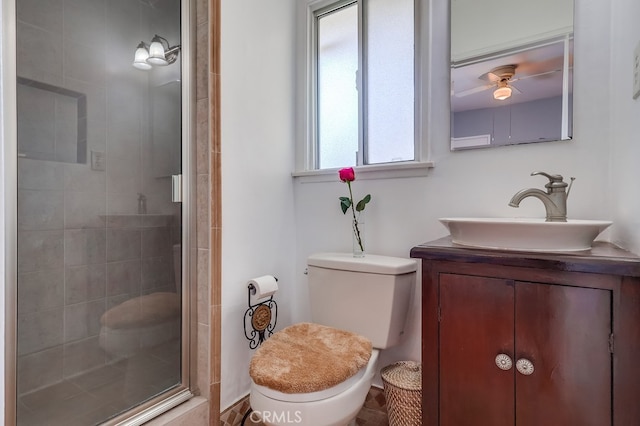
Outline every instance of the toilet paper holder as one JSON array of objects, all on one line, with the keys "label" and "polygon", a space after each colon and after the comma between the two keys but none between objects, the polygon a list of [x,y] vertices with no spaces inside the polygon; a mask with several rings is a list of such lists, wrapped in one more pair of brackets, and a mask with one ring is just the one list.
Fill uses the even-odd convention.
[{"label": "toilet paper holder", "polygon": [[248,308],[245,312],[244,317],[244,330],[245,336],[249,342],[250,349],[255,349],[269,337],[273,334],[277,321],[277,305],[272,295],[266,300],[253,304],[251,302],[251,296],[256,293],[256,289],[250,282],[247,287],[248,297]]}]

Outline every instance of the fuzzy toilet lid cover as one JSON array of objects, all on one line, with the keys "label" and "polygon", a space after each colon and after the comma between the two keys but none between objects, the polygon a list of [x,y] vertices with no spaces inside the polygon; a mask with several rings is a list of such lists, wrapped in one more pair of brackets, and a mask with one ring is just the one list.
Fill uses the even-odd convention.
[{"label": "fuzzy toilet lid cover", "polygon": [[288,327],[276,333],[264,342],[251,359],[249,374],[255,383],[283,393],[307,393],[319,391],[335,386],[354,375],[369,362],[372,350],[372,344],[367,338],[351,332],[311,323],[300,323]]}]

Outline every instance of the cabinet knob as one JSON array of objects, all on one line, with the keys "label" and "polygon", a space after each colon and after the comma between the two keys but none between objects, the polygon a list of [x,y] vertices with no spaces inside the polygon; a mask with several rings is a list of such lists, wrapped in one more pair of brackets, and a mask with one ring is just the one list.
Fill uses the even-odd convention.
[{"label": "cabinet knob", "polygon": [[527,376],[533,374],[534,370],[534,366],[532,362],[529,360],[524,358],[520,358],[516,363],[516,369],[522,374]]},{"label": "cabinet knob", "polygon": [[498,368],[502,370],[509,370],[511,369],[513,364],[512,360],[508,355],[504,354],[498,354],[495,359],[495,362]]}]

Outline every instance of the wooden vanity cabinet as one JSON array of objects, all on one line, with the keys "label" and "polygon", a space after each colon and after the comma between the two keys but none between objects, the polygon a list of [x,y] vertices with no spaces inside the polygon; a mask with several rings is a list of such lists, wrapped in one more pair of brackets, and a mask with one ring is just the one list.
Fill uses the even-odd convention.
[{"label": "wooden vanity cabinet", "polygon": [[597,243],[591,251],[571,254],[512,252],[456,247],[446,238],[412,248],[411,257],[422,259],[422,352],[423,374],[423,424],[445,426],[603,426],[640,425],[640,258],[607,243]]}]

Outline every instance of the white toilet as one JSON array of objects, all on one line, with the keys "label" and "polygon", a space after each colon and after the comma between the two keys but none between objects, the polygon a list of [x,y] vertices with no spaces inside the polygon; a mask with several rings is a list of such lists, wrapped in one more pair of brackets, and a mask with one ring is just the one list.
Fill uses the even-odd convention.
[{"label": "white toilet", "polygon": [[[408,259],[371,255],[361,258],[354,258],[351,254],[333,253],[311,255],[308,259],[308,275],[312,320],[314,324],[296,324],[274,334],[257,350],[251,362],[250,373],[252,377],[250,403],[255,414],[252,419],[261,418],[264,424],[277,426],[295,423],[307,426],[345,426],[352,422],[362,407],[376,372],[379,350],[394,346],[400,341],[416,279],[417,261]],[[370,341],[370,357],[359,370],[342,381],[327,388],[307,390],[305,384],[324,374],[314,371],[321,361],[331,363],[332,354],[343,358],[343,353],[331,354],[315,352],[315,341],[331,340],[324,336],[318,337],[318,333],[326,330],[329,325],[336,333],[336,339],[346,339],[341,330],[346,330],[358,335],[349,337],[350,341],[329,342],[328,346],[342,350],[346,347],[361,351],[353,356],[356,360],[366,346],[361,340]],[[299,384],[285,373],[296,368],[288,364],[286,346],[291,346],[292,357],[299,357],[300,353],[295,353],[294,347],[302,348],[308,358],[304,362],[309,364],[308,371],[301,376]],[[277,369],[273,375],[274,385],[259,374],[260,365],[271,373],[270,366]],[[277,385],[278,379],[286,382],[286,391]],[[333,371],[332,365],[322,366],[319,371]],[[278,345],[286,350],[278,352],[273,349]],[[305,389],[298,393],[289,389]],[[300,360],[291,358],[291,365]],[[303,329],[305,333],[291,334]],[[291,341],[291,335],[300,340]]]},{"label": "white toilet", "polygon": [[176,243],[173,247],[174,278],[175,292],[157,292],[132,298],[106,311],[101,318],[101,328],[99,336],[100,346],[115,359],[128,358],[138,353],[140,349],[149,348],[180,337],[181,288],[181,245]]}]

